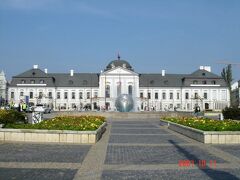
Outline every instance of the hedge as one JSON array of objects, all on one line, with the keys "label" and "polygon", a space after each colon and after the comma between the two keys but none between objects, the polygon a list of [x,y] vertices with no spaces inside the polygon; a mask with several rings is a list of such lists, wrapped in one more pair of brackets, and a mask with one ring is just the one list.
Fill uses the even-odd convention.
[{"label": "hedge", "polygon": [[1,108],[0,113],[0,124],[4,124],[7,125],[5,124],[20,123],[26,123],[27,121],[24,113],[19,112],[15,110],[2,110]]},{"label": "hedge", "polygon": [[240,108],[233,107],[235,108],[231,107],[226,107],[222,112],[225,120],[226,119],[240,120]]}]

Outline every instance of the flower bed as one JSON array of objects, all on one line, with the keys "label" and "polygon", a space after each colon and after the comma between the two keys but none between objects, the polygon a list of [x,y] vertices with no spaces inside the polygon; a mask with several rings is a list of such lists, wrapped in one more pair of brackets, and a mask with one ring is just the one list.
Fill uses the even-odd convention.
[{"label": "flower bed", "polygon": [[93,131],[99,128],[105,121],[105,117],[97,116],[60,116],[49,120],[45,120],[37,124],[6,124],[4,128],[23,129],[37,129],[56,130],[64,130],[83,131]]},{"label": "flower bed", "polygon": [[208,118],[185,117],[164,117],[163,120],[165,120],[179,124],[190,127],[205,131],[240,131],[240,122],[238,122],[230,120],[223,120],[225,121],[206,119]]}]

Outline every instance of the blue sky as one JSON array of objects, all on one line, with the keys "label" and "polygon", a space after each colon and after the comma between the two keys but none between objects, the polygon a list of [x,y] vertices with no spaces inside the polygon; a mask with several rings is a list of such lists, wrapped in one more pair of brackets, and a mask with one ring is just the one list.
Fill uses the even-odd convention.
[{"label": "blue sky", "polygon": [[[120,52],[121,57],[129,62],[138,73],[150,72],[157,73],[166,68],[166,73],[190,73],[196,70],[201,65],[210,65],[213,72],[219,74],[225,65],[216,63],[222,60],[240,63],[240,0],[164,0],[50,0],[0,0],[0,69],[4,70],[9,80],[13,76],[31,68],[33,64],[38,64],[42,68],[48,68],[49,72],[68,72],[71,68],[78,72],[100,72],[109,62],[117,57],[117,52]],[[240,66],[233,66],[234,80],[240,80]]]}]

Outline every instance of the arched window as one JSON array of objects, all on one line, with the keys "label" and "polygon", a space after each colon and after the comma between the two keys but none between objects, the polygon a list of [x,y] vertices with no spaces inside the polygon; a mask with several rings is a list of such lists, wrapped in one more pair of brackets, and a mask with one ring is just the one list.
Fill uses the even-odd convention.
[{"label": "arched window", "polygon": [[109,98],[110,96],[110,85],[106,85],[106,97]]},{"label": "arched window", "polygon": [[214,80],[210,82],[213,84],[216,84],[216,81]]},{"label": "arched window", "polygon": [[199,81],[195,80],[194,79],[193,84],[198,84],[198,82]]},{"label": "arched window", "polygon": [[133,89],[132,85],[129,85],[128,88],[128,94],[131,95],[132,95],[133,91]]}]

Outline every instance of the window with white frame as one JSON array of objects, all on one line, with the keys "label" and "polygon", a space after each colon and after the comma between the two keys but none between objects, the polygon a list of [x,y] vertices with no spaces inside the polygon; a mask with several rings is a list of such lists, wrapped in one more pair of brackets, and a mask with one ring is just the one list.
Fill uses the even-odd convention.
[{"label": "window with white frame", "polygon": [[79,92],[79,99],[83,99],[83,92]]},{"label": "window with white frame", "polygon": [[68,99],[68,92],[64,92],[64,99]]},{"label": "window with white frame", "polygon": [[61,97],[60,92],[57,92],[57,99],[60,99]]},{"label": "window with white frame", "polygon": [[164,91],[162,94],[162,99],[164,99],[165,101],[166,97],[166,93]]},{"label": "window with white frame", "polygon": [[90,92],[87,92],[87,99],[90,99]]},{"label": "window with white frame", "polygon": [[227,99],[226,90],[221,90],[221,100],[225,101]]},{"label": "window with white frame", "polygon": [[75,92],[72,92],[72,99],[75,99]]}]

